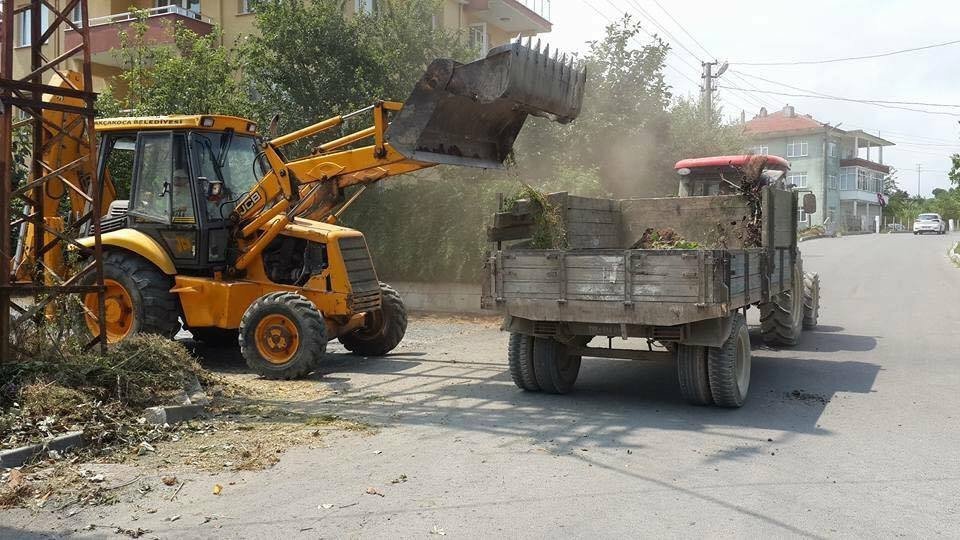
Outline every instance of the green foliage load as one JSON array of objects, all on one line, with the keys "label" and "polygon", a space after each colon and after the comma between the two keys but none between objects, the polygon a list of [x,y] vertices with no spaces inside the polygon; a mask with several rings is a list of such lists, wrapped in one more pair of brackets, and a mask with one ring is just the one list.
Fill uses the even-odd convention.
[{"label": "green foliage load", "polygon": [[518,192],[505,200],[504,211],[511,211],[521,199],[529,201],[534,208],[535,231],[530,241],[530,247],[534,249],[564,249],[568,247],[567,231],[561,210],[550,203],[545,193],[528,185],[524,184]]}]

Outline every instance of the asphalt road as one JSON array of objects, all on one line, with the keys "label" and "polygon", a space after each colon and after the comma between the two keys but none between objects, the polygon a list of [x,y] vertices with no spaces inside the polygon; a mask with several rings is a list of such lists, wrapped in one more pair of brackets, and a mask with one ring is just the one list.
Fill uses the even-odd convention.
[{"label": "asphalt road", "polygon": [[[0,535],[70,531],[92,522],[144,527],[161,537],[454,537],[829,537],[956,536],[960,526],[960,371],[957,342],[960,337],[960,271],[945,256],[954,236],[870,235],[802,243],[806,270],[821,273],[823,296],[820,326],[792,350],[765,350],[754,335],[753,379],[748,403],[739,411],[692,407],[680,400],[673,366],[586,359],[574,395],[554,396],[519,392],[505,373],[506,337],[490,324],[415,318],[402,350],[383,360],[334,357],[317,383],[341,389],[338,397],[309,407],[379,425],[376,435],[345,435],[318,449],[291,449],[273,469],[254,473],[195,474],[176,502],[153,501],[157,514],[142,514],[143,500],[83,511],[72,517],[16,511],[0,514]],[[213,481],[229,486],[218,498],[209,493]],[[173,523],[163,520],[174,513],[183,517]],[[373,486],[384,496],[364,493]],[[103,530],[79,534],[102,536]],[[202,525],[204,516],[219,517]]]}]

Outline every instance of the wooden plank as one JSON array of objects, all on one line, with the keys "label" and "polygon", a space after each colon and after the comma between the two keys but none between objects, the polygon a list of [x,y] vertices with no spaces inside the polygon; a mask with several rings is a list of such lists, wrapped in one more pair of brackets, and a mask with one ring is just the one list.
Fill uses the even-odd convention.
[{"label": "wooden plank", "polygon": [[597,223],[618,224],[620,220],[620,215],[619,211],[613,210],[608,211],[598,210],[588,210],[576,208],[567,209],[566,220],[567,223]]},{"label": "wooden plank", "polygon": [[618,201],[612,199],[600,198],[593,198],[574,196],[567,196],[565,209],[597,210],[613,211],[617,209]]}]

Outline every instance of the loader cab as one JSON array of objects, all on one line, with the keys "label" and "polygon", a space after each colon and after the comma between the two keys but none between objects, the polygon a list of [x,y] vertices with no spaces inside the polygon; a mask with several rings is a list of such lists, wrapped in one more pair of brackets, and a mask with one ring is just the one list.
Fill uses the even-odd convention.
[{"label": "loader cab", "polygon": [[[681,160],[675,164],[675,170],[680,176],[678,195],[682,197],[726,195],[736,194],[742,177],[741,171],[756,155],[733,155]],[[784,188],[784,177],[789,168],[789,162],[777,156],[762,156],[765,160],[761,177],[766,185],[772,185]]]},{"label": "loader cab", "polygon": [[111,201],[103,222],[103,232],[131,228],[147,234],[166,250],[180,273],[207,275],[226,265],[229,257],[229,217],[235,204],[263,175],[265,170],[260,160],[254,123],[235,117],[197,115],[136,118],[118,118],[97,120],[97,128],[100,139],[98,175],[106,198]]}]

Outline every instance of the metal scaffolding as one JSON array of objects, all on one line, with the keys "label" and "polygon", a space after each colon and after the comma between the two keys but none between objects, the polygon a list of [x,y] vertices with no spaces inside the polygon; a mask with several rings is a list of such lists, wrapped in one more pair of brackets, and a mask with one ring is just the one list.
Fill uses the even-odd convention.
[{"label": "metal scaffolding", "polygon": [[[29,0],[20,4],[8,0],[0,2],[0,154],[0,354],[0,362],[8,361],[13,347],[12,334],[23,323],[57,316],[54,301],[67,295],[95,295],[96,312],[88,307],[86,315],[99,329],[86,346],[106,348],[103,324],[98,324],[105,319],[100,228],[101,190],[96,174],[95,99],[92,83],[87,0]],[[15,130],[27,130],[33,147],[29,156],[13,156]],[[62,260],[70,245],[84,255],[80,266],[66,271],[50,263]],[[66,30],[77,33],[80,43],[63,52],[53,46]],[[65,197],[82,202],[83,212],[60,216],[61,202]],[[16,69],[14,47],[22,44],[30,65]],[[27,177],[19,182],[13,171],[19,162],[27,167]],[[93,249],[85,248],[75,240],[79,236],[94,236]],[[81,75],[70,71],[70,66],[82,65]],[[69,146],[78,151],[72,155],[61,150]],[[54,77],[61,81],[59,85],[44,83]],[[13,301],[22,298],[31,298],[29,302]],[[29,52],[23,38],[29,38]],[[23,265],[29,256],[31,265]]]}]

